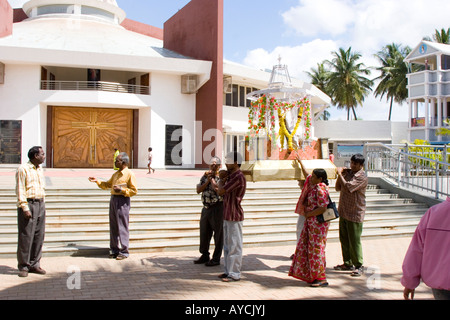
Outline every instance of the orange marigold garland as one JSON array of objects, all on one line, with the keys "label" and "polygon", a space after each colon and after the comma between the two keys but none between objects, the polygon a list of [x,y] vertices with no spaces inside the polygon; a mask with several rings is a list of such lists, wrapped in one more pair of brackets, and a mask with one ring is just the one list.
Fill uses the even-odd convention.
[{"label": "orange marigold garland", "polygon": [[[283,150],[285,137],[288,139],[288,150],[293,151],[292,138],[296,133],[302,120],[305,128],[304,133],[304,140],[310,140],[311,114],[311,105],[309,99],[306,97],[301,100],[291,103],[279,102],[273,97],[268,98],[265,94],[252,103],[249,112],[249,138],[252,138],[263,133],[267,135],[271,141],[273,149],[277,144],[278,137],[280,137],[281,147]],[[284,122],[286,111],[293,109],[295,107],[299,107],[298,120],[292,133],[289,133]],[[280,129],[277,135],[275,127],[276,121],[276,113],[278,116]]]}]

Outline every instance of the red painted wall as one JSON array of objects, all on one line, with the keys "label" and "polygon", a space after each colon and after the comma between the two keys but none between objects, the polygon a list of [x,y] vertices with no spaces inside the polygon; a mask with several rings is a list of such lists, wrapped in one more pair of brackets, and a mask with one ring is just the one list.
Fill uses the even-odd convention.
[{"label": "red painted wall", "polygon": [[7,36],[12,34],[13,18],[13,10],[9,4],[7,0],[0,0],[0,38],[3,37]]},{"label": "red painted wall", "polygon": [[125,19],[122,23],[121,26],[128,30],[148,36],[162,40],[163,40],[163,31],[162,29],[129,19]]},{"label": "red painted wall", "polygon": [[14,23],[20,22],[28,18],[28,17],[25,13],[22,8],[15,8],[13,12],[14,14]]},{"label": "red painted wall", "polygon": [[[222,133],[223,102],[223,0],[192,0],[164,24],[164,46],[165,48],[196,59],[211,61],[213,62],[211,74],[211,78],[198,92],[196,98],[196,120],[202,122],[202,146],[196,145],[196,163],[202,162],[202,164],[196,164],[197,167],[207,167],[207,163],[211,159],[198,159],[201,152],[213,142],[211,141],[203,141],[203,135],[207,129],[218,129]],[[216,155],[221,156],[222,152],[222,143],[221,138],[214,142]],[[197,136],[195,142],[200,141],[200,137]]]}]

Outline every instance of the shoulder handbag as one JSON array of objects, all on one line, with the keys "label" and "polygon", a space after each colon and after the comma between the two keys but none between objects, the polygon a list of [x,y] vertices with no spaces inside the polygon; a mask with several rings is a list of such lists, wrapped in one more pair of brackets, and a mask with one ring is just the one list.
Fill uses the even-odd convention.
[{"label": "shoulder handbag", "polygon": [[333,202],[328,193],[329,203],[327,209],[323,214],[317,216],[317,220],[321,223],[327,222],[338,218],[339,216],[339,214],[335,203]]}]

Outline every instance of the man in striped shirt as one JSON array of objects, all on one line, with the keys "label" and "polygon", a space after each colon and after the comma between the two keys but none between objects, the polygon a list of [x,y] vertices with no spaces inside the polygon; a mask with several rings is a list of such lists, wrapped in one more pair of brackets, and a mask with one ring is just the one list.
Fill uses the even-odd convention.
[{"label": "man in striped shirt", "polygon": [[246,191],[246,180],[244,174],[239,170],[242,163],[242,157],[239,153],[233,152],[226,155],[225,161],[228,172],[228,177],[224,183],[221,181],[218,187],[218,194],[223,195],[224,237],[224,266],[225,272],[219,276],[225,282],[240,280],[241,275],[243,236],[242,229],[244,217],[244,212],[242,208],[241,203]]},{"label": "man in striped shirt", "polygon": [[42,274],[47,272],[40,267],[40,262],[42,255],[42,250],[45,233],[45,183],[43,171],[41,165],[45,160],[45,154],[42,147],[36,146],[30,149],[28,153],[29,161],[25,164],[20,166],[16,173],[16,189],[18,213],[18,244],[17,257],[18,261],[19,277],[27,277],[29,272],[33,273]]},{"label": "man in striped shirt", "polygon": [[368,179],[364,169],[365,160],[363,155],[359,154],[354,154],[351,159],[350,169],[346,169],[338,168],[337,173],[336,190],[340,192],[339,208],[338,209],[340,215],[339,224],[339,236],[344,264],[335,266],[334,269],[343,271],[347,270],[352,271],[351,275],[357,277],[362,275],[364,270],[363,263],[363,254],[361,238],[366,207],[366,199],[365,194],[368,183]]}]

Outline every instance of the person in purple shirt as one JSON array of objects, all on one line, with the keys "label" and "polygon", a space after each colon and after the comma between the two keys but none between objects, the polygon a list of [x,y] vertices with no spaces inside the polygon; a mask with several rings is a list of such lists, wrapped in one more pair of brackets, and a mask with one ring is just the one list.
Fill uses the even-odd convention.
[{"label": "person in purple shirt", "polygon": [[427,286],[432,288],[433,294],[436,300],[450,300],[450,196],[445,201],[430,208],[421,219],[413,237],[404,259],[402,268],[403,272],[401,283],[404,287],[403,295],[406,300],[413,299],[415,290],[420,283],[421,278]]},{"label": "person in purple shirt", "polygon": [[244,212],[242,208],[241,203],[246,191],[246,180],[244,174],[239,170],[242,162],[242,157],[239,153],[233,152],[228,154],[225,159],[225,163],[228,171],[228,178],[224,181],[220,181],[218,187],[218,194],[223,196],[223,213],[224,219],[223,223],[224,239],[224,273],[219,276],[224,282],[235,281],[239,281],[241,277],[243,237],[242,229],[244,217]]}]

